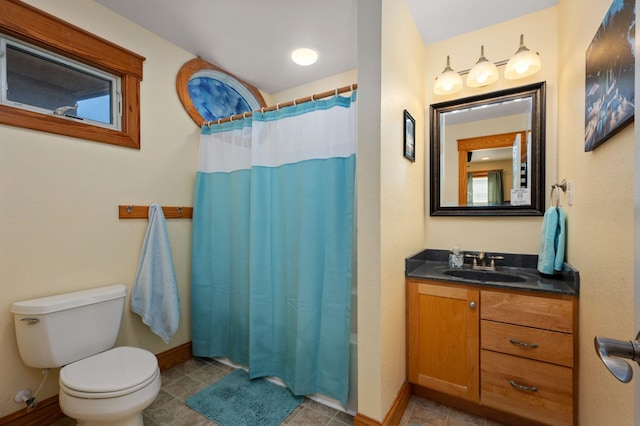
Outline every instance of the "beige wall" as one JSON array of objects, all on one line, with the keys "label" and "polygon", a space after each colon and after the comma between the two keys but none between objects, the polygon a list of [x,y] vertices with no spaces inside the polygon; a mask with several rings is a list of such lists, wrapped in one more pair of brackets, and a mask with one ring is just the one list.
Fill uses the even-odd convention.
[{"label": "beige wall", "polygon": [[[546,196],[548,187],[556,181],[557,121],[558,76],[557,47],[557,8],[553,7],[525,16],[426,46],[427,60],[425,75],[426,85],[425,89],[426,107],[424,114],[428,118],[430,104],[524,85],[542,81],[547,81],[546,177],[547,185],[544,189]],[[454,245],[463,250],[475,250],[538,254],[541,217],[466,218],[460,217],[429,217],[428,193],[426,193],[425,204],[426,213],[425,238],[425,247],[450,250]],[[541,72],[521,80],[509,81],[502,78],[496,83],[484,88],[469,88],[465,86],[462,91],[454,95],[438,96],[433,93],[433,82],[446,65],[446,56],[450,55],[452,67],[457,71],[471,68],[480,55],[480,46],[484,45],[486,58],[494,62],[505,60],[512,56],[518,48],[520,34],[525,34],[525,43],[531,50],[539,52],[543,65]],[[430,126],[426,118],[424,137],[428,147]],[[427,170],[426,180],[428,189],[429,174]],[[499,67],[500,74],[505,67]]]},{"label": "beige wall", "polygon": [[[37,297],[122,282],[131,289],[148,220],[118,220],[118,204],[148,205],[156,201],[164,205],[191,206],[199,131],[180,104],[175,88],[175,79],[179,68],[193,56],[89,0],[69,0],[62,2],[32,0],[28,3],[146,57],[141,92],[141,150],[136,150],[6,126],[0,126],[0,228],[0,269],[2,276],[0,307],[0,359],[2,366],[0,381],[0,417],[25,407],[13,402],[14,395],[21,389],[37,389],[41,379],[41,370],[25,367],[18,355],[10,306],[12,302]],[[118,344],[143,347],[156,353],[190,341],[190,284],[191,220],[175,219],[167,221],[181,300],[182,319],[178,331],[168,345],[151,332],[127,306]],[[49,377],[39,397],[46,398],[58,393],[57,369]]]},{"label": "beige wall", "polygon": [[580,270],[581,280],[580,309],[580,419],[582,425],[630,425],[634,423],[634,393],[632,384],[625,385],[617,381],[604,367],[593,350],[593,337],[599,335],[628,341],[635,336],[634,323],[634,248],[633,244],[634,226],[634,125],[630,125],[594,151],[584,153],[585,52],[611,4],[611,0],[592,0],[587,8],[582,0],[561,0],[559,6],[559,79],[558,176],[575,182],[575,205],[566,207],[568,219],[567,260]]},{"label": "beige wall", "polygon": [[[422,202],[424,191],[424,144],[421,136],[424,130],[424,46],[403,0],[385,0],[381,2],[362,1],[358,4],[359,22],[359,117],[358,176],[358,326],[359,412],[376,420],[383,420],[406,378],[405,363],[405,315],[404,258],[423,247],[422,234],[424,212]],[[411,162],[403,157],[403,109],[408,110],[416,120],[416,163]]]}]

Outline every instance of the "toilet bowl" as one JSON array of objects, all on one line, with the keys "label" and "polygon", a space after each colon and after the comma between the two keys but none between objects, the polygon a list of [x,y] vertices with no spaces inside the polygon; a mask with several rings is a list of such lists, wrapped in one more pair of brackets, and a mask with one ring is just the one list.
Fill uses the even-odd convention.
[{"label": "toilet bowl", "polygon": [[161,386],[160,374],[155,356],[149,352],[138,348],[128,347],[118,347],[65,366],[60,371],[60,386],[59,401],[61,409],[66,415],[77,420],[79,426],[117,425],[122,426],[143,426],[142,411],[152,403],[158,394]]},{"label": "toilet bowl", "polygon": [[61,367],[59,378],[59,402],[61,410],[68,416],[77,420],[78,426],[143,426],[142,411],[152,403],[159,393],[161,382],[161,377],[156,356],[144,349],[124,346],[114,348],[123,315],[126,288],[122,283],[109,286],[12,303],[12,310],[19,352],[22,359],[27,366],[46,369]]}]

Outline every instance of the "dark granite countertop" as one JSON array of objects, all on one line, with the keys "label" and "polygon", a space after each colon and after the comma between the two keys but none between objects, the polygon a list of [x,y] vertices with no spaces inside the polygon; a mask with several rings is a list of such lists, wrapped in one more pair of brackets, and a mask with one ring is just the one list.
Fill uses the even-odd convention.
[{"label": "dark granite countertop", "polygon": [[[577,296],[579,295],[579,272],[568,263],[564,263],[562,272],[552,276],[541,274],[537,269],[537,255],[489,252],[488,255],[503,256],[504,260],[497,260],[496,275],[514,276],[514,282],[507,282],[495,281],[491,273],[477,272],[471,268],[470,259],[465,259],[464,272],[474,276],[462,278],[448,274],[456,274],[458,270],[449,268],[448,263],[449,250],[426,249],[405,259],[405,274],[407,278],[427,279],[496,288],[501,288]],[[466,253],[477,253],[472,250]]]}]

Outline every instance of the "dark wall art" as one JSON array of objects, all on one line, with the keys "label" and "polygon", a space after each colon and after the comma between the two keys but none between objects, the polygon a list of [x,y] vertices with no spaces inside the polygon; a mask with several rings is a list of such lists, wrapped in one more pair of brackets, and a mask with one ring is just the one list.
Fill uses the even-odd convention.
[{"label": "dark wall art", "polygon": [[585,118],[585,151],[592,151],[634,120],[634,116],[635,32],[635,0],[614,0],[603,20],[586,52]]},{"label": "dark wall art", "polygon": [[403,147],[404,157],[415,163],[415,120],[407,110],[404,110],[403,117],[404,115],[404,130]]}]

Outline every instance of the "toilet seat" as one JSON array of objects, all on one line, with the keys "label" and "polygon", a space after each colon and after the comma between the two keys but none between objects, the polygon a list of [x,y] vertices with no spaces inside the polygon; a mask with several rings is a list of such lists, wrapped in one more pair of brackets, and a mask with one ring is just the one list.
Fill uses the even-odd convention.
[{"label": "toilet seat", "polygon": [[159,375],[159,371],[156,357],[146,350],[132,347],[118,347],[70,364],[61,369],[59,379],[61,390],[69,395],[81,398],[91,399],[112,398],[128,394],[145,387]]}]

